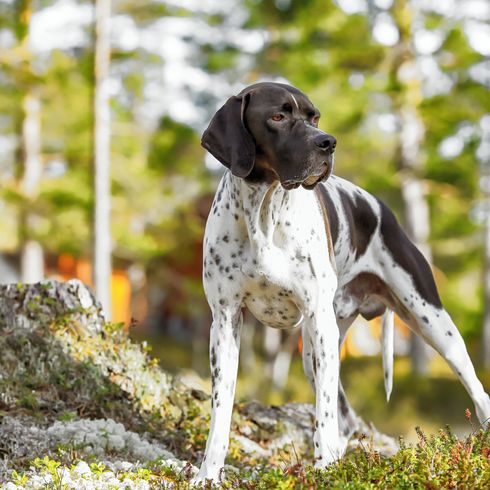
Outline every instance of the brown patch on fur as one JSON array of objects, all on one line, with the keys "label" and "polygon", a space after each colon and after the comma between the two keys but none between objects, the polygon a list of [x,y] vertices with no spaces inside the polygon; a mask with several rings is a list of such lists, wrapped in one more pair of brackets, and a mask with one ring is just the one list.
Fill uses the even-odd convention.
[{"label": "brown patch on fur", "polygon": [[322,199],[321,190],[317,185],[314,190],[324,220],[326,236],[327,236],[328,252],[329,259],[334,271],[337,271],[332,238],[330,230],[330,224],[327,210],[325,204],[324,200]]},{"label": "brown patch on fur", "polygon": [[387,307],[396,312],[401,318],[406,319],[411,317],[410,313],[381,278],[374,274],[365,272],[358,275],[345,286],[350,295],[354,296],[359,302],[359,312],[365,319],[370,320],[383,314]]}]

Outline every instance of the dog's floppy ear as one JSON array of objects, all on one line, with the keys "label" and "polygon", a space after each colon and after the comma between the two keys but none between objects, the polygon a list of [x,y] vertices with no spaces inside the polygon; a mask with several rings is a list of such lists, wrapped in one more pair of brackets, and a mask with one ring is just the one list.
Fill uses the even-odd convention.
[{"label": "dog's floppy ear", "polygon": [[244,122],[245,114],[250,98],[250,92],[241,96],[234,96],[228,99],[226,103],[219,109],[212,119],[208,127],[204,132],[201,141],[202,146],[227,167],[228,167],[235,176],[243,178],[249,175],[253,168],[255,157],[255,144],[252,136],[246,127]]}]

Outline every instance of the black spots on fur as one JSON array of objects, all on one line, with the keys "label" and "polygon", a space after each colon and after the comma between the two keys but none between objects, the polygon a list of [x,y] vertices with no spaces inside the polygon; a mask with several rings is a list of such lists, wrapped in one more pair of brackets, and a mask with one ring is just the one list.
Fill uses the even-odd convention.
[{"label": "black spots on fur", "polygon": [[226,243],[229,243],[229,237],[228,235],[224,235],[223,237],[223,241]]},{"label": "black spots on fur", "polygon": [[378,224],[378,219],[372,209],[370,204],[362,197],[359,195],[352,197],[345,191],[340,188],[338,191],[344,211],[349,227],[349,232],[351,244],[357,259],[364,254],[375,231]]},{"label": "black spots on fur", "polygon": [[210,359],[212,368],[213,367],[215,367],[217,360],[216,352],[214,347],[212,347],[211,350],[211,354]]},{"label": "black spots on fur", "polygon": [[224,186],[220,188],[217,195],[216,199],[216,203],[219,203],[220,202],[222,198],[222,194],[223,192]]},{"label": "black spots on fur", "polygon": [[219,303],[221,306],[225,306],[227,303],[227,301],[223,298],[222,297],[219,301]]},{"label": "black spots on fur", "polygon": [[314,269],[313,266],[311,256],[308,256],[308,262],[312,278],[316,278],[316,274]]},{"label": "black spots on fur", "polygon": [[381,211],[381,221],[380,232],[382,240],[390,252],[395,261],[412,277],[414,285],[423,300],[441,310],[442,305],[429,264],[427,262],[421,253],[409,239],[397,222],[396,218],[384,203],[378,200]]},{"label": "black spots on fur", "polygon": [[425,316],[422,317],[423,322],[427,323],[428,325],[429,321],[428,318]]},{"label": "black spots on fur", "polygon": [[446,330],[446,335],[449,336],[453,336],[453,333],[452,332],[448,330],[447,332]]}]

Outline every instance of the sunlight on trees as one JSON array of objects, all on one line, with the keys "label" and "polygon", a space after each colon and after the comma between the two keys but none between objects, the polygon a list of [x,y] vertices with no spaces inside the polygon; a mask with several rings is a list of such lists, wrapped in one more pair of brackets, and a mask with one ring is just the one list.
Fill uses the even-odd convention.
[{"label": "sunlight on trees", "polygon": [[[110,18],[112,33],[106,44],[111,60],[106,82],[94,80],[94,20],[102,18],[88,1],[60,0],[28,2],[0,0],[0,264],[20,277],[21,258],[33,253],[37,265],[24,266],[33,281],[41,276],[44,266],[49,276],[77,273],[95,263],[94,283],[100,297],[107,306],[110,283],[113,291],[130,289],[131,302],[122,320],[129,321],[132,316],[156,330],[163,329],[184,342],[194,340],[193,351],[200,354],[207,335],[208,312],[200,286],[201,239],[204,221],[220,169],[199,147],[200,134],[218,104],[250,82],[268,79],[287,81],[303,89],[322,110],[320,126],[339,139],[335,173],[355,181],[387,202],[403,220],[407,231],[432,261],[444,301],[467,340],[479,344],[485,312],[485,324],[490,325],[488,282],[488,158],[482,152],[488,135],[489,89],[488,49],[490,9],[486,1],[342,0],[327,3],[322,0],[142,1],[113,0]],[[93,209],[101,202],[94,188],[93,153],[105,147],[106,188],[102,193],[111,198],[109,234],[107,221],[95,227],[95,238],[105,240],[105,266],[92,250]],[[101,111],[106,125],[103,145],[93,144],[93,114],[97,123]],[[490,327],[486,326],[483,344],[489,364]],[[286,360],[297,344],[288,340],[281,359]],[[73,260],[67,270],[59,266],[68,255]],[[108,254],[112,253],[114,272],[110,273]]]}]

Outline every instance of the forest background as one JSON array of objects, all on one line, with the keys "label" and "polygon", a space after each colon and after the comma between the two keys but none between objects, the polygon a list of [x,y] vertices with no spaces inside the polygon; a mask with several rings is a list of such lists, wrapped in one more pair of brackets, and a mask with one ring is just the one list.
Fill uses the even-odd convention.
[{"label": "forest background", "polygon": [[[110,64],[104,89],[111,116],[101,121],[110,136],[110,152],[102,163],[110,172],[110,230],[96,229],[94,161],[97,82],[95,53],[104,38],[95,27],[98,21],[93,1],[0,0],[0,282],[33,281],[46,277],[91,279],[95,236],[110,237],[112,304],[105,303],[115,321],[124,321],[135,337],[149,339],[164,368],[181,371],[191,367],[207,378],[207,335],[210,319],[202,291],[200,272],[203,226],[222,167],[199,146],[200,135],[216,108],[246,85],[261,80],[287,81],[305,91],[322,112],[320,127],[338,138],[335,173],[360,185],[385,201],[396,213],[409,235],[431,261],[443,301],[463,334],[488,390],[490,383],[490,94],[490,4],[483,0],[340,0],[336,1],[306,0],[113,0],[109,21]],[[461,386],[443,364],[407,335],[399,324],[399,353],[405,355],[396,360],[394,395],[389,405],[384,402],[380,361],[354,345],[344,361],[345,381],[353,403],[363,416],[395,435],[410,430],[416,422],[431,428],[445,423],[464,424],[464,409],[471,405]],[[244,342],[239,396],[278,402],[312,400],[312,395],[301,373],[297,338],[266,331],[250,322]]]}]

